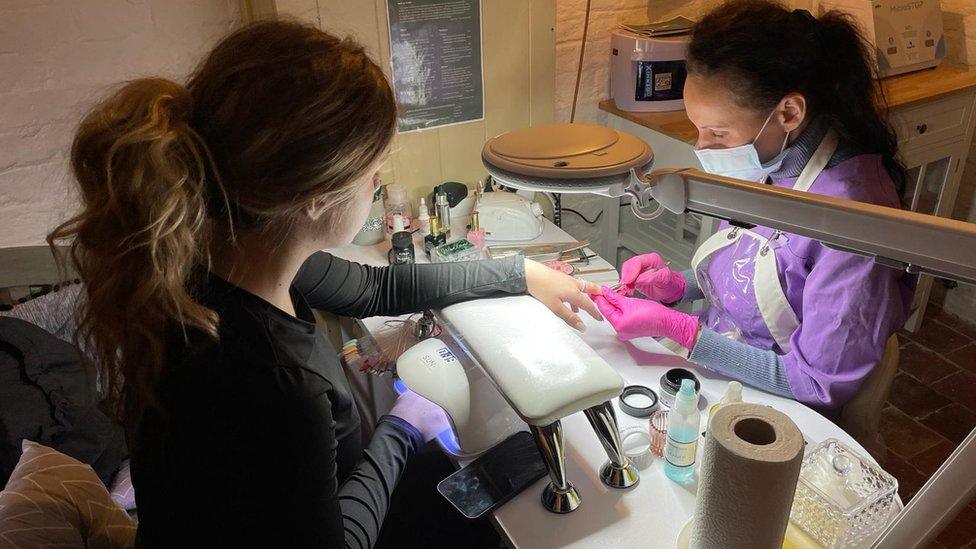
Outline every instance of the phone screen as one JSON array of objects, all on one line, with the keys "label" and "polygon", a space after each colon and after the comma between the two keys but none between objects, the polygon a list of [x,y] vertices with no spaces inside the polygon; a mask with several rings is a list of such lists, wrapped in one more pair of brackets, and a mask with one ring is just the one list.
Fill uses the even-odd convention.
[{"label": "phone screen", "polygon": [[548,471],[532,437],[528,432],[521,431],[513,435],[475,460],[466,467],[452,474],[438,484],[438,491],[467,518],[477,518],[503,504],[540,478],[546,475]]}]

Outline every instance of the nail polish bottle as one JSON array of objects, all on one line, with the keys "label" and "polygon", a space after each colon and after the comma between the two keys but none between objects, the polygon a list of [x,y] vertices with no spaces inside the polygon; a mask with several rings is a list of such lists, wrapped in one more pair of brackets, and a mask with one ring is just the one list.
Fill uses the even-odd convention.
[{"label": "nail polish bottle", "polygon": [[485,245],[485,231],[480,226],[479,212],[475,211],[471,213],[471,219],[470,228],[467,234],[466,239],[476,246],[477,250],[482,250]]},{"label": "nail polish bottle", "polygon": [[441,232],[438,217],[430,217],[430,234],[424,238],[424,248],[427,255],[430,256],[433,249],[445,243],[446,243],[446,235]]}]

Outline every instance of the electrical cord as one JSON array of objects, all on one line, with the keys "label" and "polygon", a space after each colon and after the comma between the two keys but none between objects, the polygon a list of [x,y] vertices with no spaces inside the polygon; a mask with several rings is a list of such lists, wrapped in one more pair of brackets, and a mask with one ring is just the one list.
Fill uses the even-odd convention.
[{"label": "electrical cord", "polygon": [[582,213],[574,209],[567,208],[563,208],[562,211],[571,213],[575,214],[581,218],[586,224],[593,225],[597,223],[601,217],[603,212],[602,210],[598,213],[596,217],[592,220],[587,219]]}]

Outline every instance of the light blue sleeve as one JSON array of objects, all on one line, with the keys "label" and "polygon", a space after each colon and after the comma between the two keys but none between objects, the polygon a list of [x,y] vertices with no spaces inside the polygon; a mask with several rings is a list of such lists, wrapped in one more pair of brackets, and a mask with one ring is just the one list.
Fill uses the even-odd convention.
[{"label": "light blue sleeve", "polygon": [[685,294],[679,302],[689,302],[704,298],[704,294],[699,286],[693,268],[679,272],[684,279],[686,284]]},{"label": "light blue sleeve", "polygon": [[747,384],[780,396],[795,399],[787,378],[784,362],[780,356],[771,351],[761,350],[723,336],[708,328],[701,327],[697,341],[690,353],[688,360],[730,377],[737,379]]}]

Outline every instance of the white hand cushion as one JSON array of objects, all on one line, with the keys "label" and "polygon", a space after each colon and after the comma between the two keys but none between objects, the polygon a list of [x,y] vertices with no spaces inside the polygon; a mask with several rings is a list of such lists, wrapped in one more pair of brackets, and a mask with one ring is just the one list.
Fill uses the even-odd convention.
[{"label": "white hand cushion", "polygon": [[575,412],[603,403],[619,395],[623,387],[623,379],[571,328],[538,301],[528,296],[508,297],[470,301],[443,308],[441,315],[461,342],[485,370],[511,405],[527,423],[539,426],[547,425]]},{"label": "white hand cushion", "polygon": [[109,492],[90,466],[45,446],[26,440],[23,443],[23,453],[5,488],[0,494],[0,547],[22,548],[45,547],[113,548],[133,547],[137,523],[110,497]]}]

